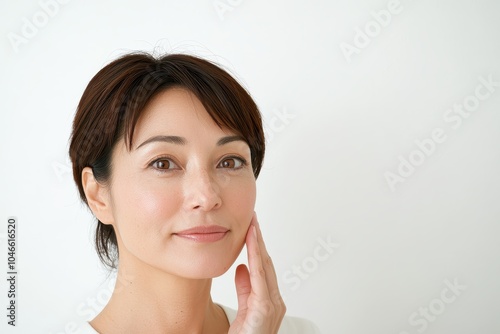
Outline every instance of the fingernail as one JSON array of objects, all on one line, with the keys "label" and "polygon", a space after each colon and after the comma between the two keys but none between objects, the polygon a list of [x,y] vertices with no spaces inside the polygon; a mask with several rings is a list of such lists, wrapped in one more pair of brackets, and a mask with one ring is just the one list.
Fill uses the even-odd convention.
[{"label": "fingernail", "polygon": [[253,228],[253,233],[255,238],[257,238],[257,226],[254,225],[252,228]]}]

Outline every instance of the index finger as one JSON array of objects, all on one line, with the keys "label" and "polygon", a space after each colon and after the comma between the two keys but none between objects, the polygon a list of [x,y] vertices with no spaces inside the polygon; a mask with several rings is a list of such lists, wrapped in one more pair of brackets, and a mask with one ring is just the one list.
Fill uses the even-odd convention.
[{"label": "index finger", "polygon": [[268,292],[274,304],[275,303],[279,303],[283,300],[279,291],[279,290],[275,268],[271,257],[268,252],[263,239],[262,234],[258,220],[255,213],[254,215],[256,228],[258,238],[257,238],[261,252],[261,262],[263,263],[263,267],[266,273],[266,279]]},{"label": "index finger", "polygon": [[269,299],[269,293],[267,285],[266,271],[262,259],[262,251],[258,239],[258,233],[256,225],[256,216],[254,213],[246,238],[250,278],[252,290],[256,295],[257,299],[261,301]]}]

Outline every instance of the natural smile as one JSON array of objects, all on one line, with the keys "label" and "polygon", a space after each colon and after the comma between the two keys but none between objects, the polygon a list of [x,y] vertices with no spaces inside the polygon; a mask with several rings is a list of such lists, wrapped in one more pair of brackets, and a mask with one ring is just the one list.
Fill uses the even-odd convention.
[{"label": "natural smile", "polygon": [[215,242],[220,240],[224,238],[229,230],[223,227],[215,225],[209,226],[200,226],[174,233],[176,236],[198,242]]}]

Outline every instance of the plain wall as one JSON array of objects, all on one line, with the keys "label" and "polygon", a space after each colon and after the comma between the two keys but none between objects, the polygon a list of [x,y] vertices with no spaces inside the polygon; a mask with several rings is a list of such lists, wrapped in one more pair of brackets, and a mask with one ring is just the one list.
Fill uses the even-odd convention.
[{"label": "plain wall", "polygon": [[[2,275],[7,275],[7,217],[18,218],[18,303],[16,328],[7,325],[7,280],[0,279],[1,333],[74,333],[73,324],[88,320],[107,302],[112,281],[99,264],[92,242],[94,225],[91,214],[79,201],[67,154],[71,123],[79,99],[90,78],[106,64],[127,51],[186,52],[221,63],[247,88],[260,106],[266,125],[269,146],[258,186],[257,211],[267,245],[273,258],[289,314],[310,318],[327,334],[500,333],[500,204],[500,37],[499,1],[324,1],[248,1],[240,0],[152,1],[6,1],[0,1],[1,88],[0,111],[0,252]],[[237,304],[232,268],[223,276],[214,280],[213,299],[234,308]],[[246,261],[244,252],[237,263]]]}]

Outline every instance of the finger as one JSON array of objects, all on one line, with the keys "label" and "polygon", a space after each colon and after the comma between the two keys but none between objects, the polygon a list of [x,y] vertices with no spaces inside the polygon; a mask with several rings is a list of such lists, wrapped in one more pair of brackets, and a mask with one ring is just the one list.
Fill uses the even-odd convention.
[{"label": "finger", "polygon": [[269,294],[267,286],[267,281],[265,269],[262,260],[261,256],[262,252],[259,245],[257,231],[255,224],[255,214],[254,216],[248,232],[246,240],[247,245],[248,261],[249,266],[251,287],[256,296],[257,300],[262,301],[269,300]]},{"label": "finger", "polygon": [[264,269],[266,273],[266,281],[268,292],[272,302],[276,304],[280,304],[283,303],[281,295],[279,290],[275,268],[272,259],[268,253],[262,236],[262,232],[256,216],[255,217],[255,222],[257,233],[257,238],[261,252],[261,257]]},{"label": "finger", "polygon": [[235,277],[235,282],[237,294],[238,302],[238,309],[237,314],[235,318],[232,322],[229,329],[228,334],[235,334],[240,333],[243,326],[248,315],[248,299],[251,293],[251,287],[249,273],[246,265],[242,264],[236,268]]},{"label": "finger", "polygon": [[252,289],[251,288],[250,277],[249,272],[245,264],[240,264],[236,269],[235,278],[235,282],[237,294],[238,302],[238,313],[241,311],[245,313],[248,307],[247,301]]}]

